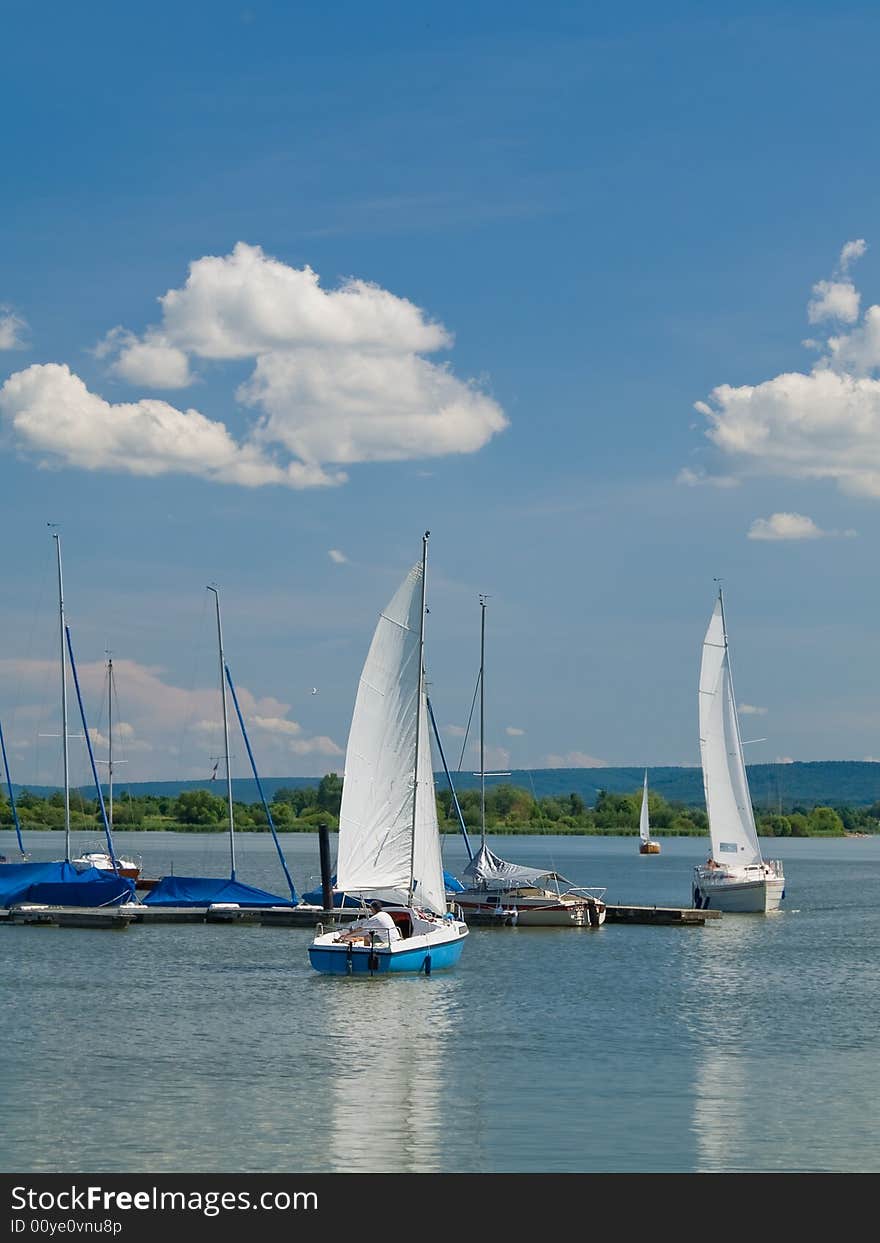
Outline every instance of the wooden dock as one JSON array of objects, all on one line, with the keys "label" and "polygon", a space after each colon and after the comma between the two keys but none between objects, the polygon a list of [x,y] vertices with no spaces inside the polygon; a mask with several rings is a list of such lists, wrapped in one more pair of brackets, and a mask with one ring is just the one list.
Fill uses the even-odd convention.
[{"label": "wooden dock", "polygon": [[[309,908],[288,907],[254,908],[232,906],[166,907],[132,903],[116,907],[89,908],[24,904],[0,910],[0,923],[83,928],[123,929],[132,924],[152,925],[174,923],[203,924],[237,924],[267,927],[294,927],[314,929],[320,922],[326,929],[358,918],[362,913],[356,908],[338,908],[331,911]],[[703,926],[707,921],[721,919],[721,911],[649,906],[606,905],[606,923],[694,926]],[[468,921],[471,926],[506,926],[497,916],[473,914]]]},{"label": "wooden dock", "polygon": [[706,910],[691,908],[677,908],[613,905],[606,905],[606,923],[616,923],[693,926],[704,926],[707,920],[721,919],[722,912],[718,910]]}]

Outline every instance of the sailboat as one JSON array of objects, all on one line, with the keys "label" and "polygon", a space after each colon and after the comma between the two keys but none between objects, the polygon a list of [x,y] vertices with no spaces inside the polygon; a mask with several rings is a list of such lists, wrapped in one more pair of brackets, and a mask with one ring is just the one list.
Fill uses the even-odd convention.
[{"label": "sailboat", "polygon": [[258,775],[224,654],[219,589],[209,585],[208,590],[214,594],[219,658],[224,747],[226,779],[230,872],[228,878],[197,877],[174,875],[162,877],[144,900],[144,905],[174,907],[207,907],[218,911],[251,908],[289,907],[297,905],[299,901],[282,854],[281,859],[291,896],[288,900],[238,880],[236,874],[234,811],[229,746],[227,683],[231,688],[239,720],[277,849],[282,853]]},{"label": "sailboat", "polygon": [[485,756],[485,597],[481,596],[481,635],[479,683],[480,697],[480,788],[481,848],[470,859],[462,874],[464,888],[453,897],[465,918],[472,915],[509,925],[599,927],[606,921],[605,888],[588,888],[575,886],[554,870],[530,868],[507,862],[493,853],[486,842],[485,778],[507,774],[486,773]]},{"label": "sailboat", "polygon": [[86,745],[98,793],[98,802],[104,826],[107,850],[110,858],[115,858],[110,828],[98,778],[75,665],[71,635],[65,617],[60,534],[54,532],[57,566],[61,680],[61,734],[63,759],[65,859],[48,862],[0,863],[0,906],[56,905],[90,907],[117,905],[134,901],[134,884],[131,879],[120,876],[115,867],[110,872],[90,866],[78,871],[71,862],[71,835],[68,706],[68,661],[78,701]]},{"label": "sailboat", "polygon": [[[72,860],[73,865],[78,871],[93,867],[106,871],[116,871],[119,875],[135,880],[140,876],[141,867],[140,862],[130,858],[112,858],[102,844],[97,844],[85,850],[76,858]],[[111,833],[113,826],[113,701],[115,688],[112,657],[108,653],[107,672],[108,696],[108,760],[99,762],[108,764],[108,792],[107,815]]]},{"label": "sailboat", "polygon": [[648,776],[647,769],[645,769],[639,827],[640,837],[639,853],[644,855],[660,853],[660,844],[650,838],[650,830],[648,796]]},{"label": "sailboat", "polygon": [[714,908],[725,912],[762,913],[777,910],[784,896],[785,880],[781,861],[764,861],[759,845],[747,777],[732,677],[722,591],[720,589],[703,643],[699,690],[699,721],[701,761],[711,844],[708,861],[694,868],[693,902],[696,909]]},{"label": "sailboat", "polygon": [[426,580],[428,532],[423,537],[422,560],[414,565],[379,618],[360,679],[347,744],[339,825],[337,884],[341,892],[378,903],[396,928],[385,931],[359,927],[365,921],[356,921],[341,931],[324,932],[321,925],[309,947],[310,965],[323,974],[369,975],[405,972],[419,974],[452,967],[459,961],[468,931],[466,924],[447,911],[427,716],[424,659]]}]

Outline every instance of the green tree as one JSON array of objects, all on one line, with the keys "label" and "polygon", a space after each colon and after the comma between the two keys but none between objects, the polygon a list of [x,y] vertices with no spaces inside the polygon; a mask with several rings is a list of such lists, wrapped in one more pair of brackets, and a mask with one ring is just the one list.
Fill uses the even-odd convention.
[{"label": "green tree", "polygon": [[204,789],[182,792],[176,799],[171,813],[181,824],[200,825],[204,826],[219,823],[226,815],[227,810],[225,801]]},{"label": "green tree", "polygon": [[839,836],[844,834],[844,826],[840,817],[833,808],[826,806],[816,806],[809,814],[807,818],[808,831],[812,834],[831,835]]}]

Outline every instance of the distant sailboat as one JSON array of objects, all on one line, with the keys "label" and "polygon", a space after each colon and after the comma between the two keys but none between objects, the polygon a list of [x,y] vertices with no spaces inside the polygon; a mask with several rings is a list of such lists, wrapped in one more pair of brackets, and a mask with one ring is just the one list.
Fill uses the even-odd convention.
[{"label": "distant sailboat", "polygon": [[764,861],[759,845],[747,777],[733,685],[722,593],[721,589],[703,642],[699,694],[700,751],[711,846],[709,860],[694,869],[693,906],[740,913],[763,913],[779,909],[785,886],[782,861]]},{"label": "distant sailboat", "polygon": [[647,769],[645,769],[640,818],[640,844],[639,848],[640,854],[659,854],[661,849],[659,843],[651,839],[650,832],[648,794],[648,776]]}]

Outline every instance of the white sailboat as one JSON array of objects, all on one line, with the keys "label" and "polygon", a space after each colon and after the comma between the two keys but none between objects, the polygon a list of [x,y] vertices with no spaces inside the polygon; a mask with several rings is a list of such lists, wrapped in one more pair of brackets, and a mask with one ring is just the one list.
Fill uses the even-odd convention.
[{"label": "white sailboat", "polygon": [[650,826],[648,796],[648,776],[647,769],[645,769],[640,816],[640,844],[639,848],[640,854],[660,854],[660,844],[650,837]]},{"label": "white sailboat", "polygon": [[603,900],[605,889],[577,887],[553,870],[531,868],[507,862],[490,851],[486,841],[485,776],[507,776],[507,773],[487,773],[485,766],[485,598],[481,596],[481,639],[479,684],[480,694],[480,739],[481,845],[462,873],[465,887],[452,896],[466,918],[470,916],[507,925],[599,927],[606,921],[606,906]]},{"label": "white sailboat", "polygon": [[721,589],[703,642],[699,694],[700,751],[711,847],[707,862],[694,868],[693,901],[697,909],[711,908],[736,913],[762,913],[779,909],[785,886],[782,861],[764,861],[759,845],[747,777],[733,685],[722,594]]},{"label": "white sailboat", "polygon": [[375,918],[346,925],[345,931],[318,932],[308,949],[311,965],[321,973],[357,975],[431,971],[451,967],[459,960],[468,930],[466,924],[447,912],[430,747],[424,675],[424,645],[427,539],[425,532],[421,562],[415,565],[381,614],[360,679],[347,745],[340,816],[336,888],[344,893],[380,902],[395,927],[387,930],[375,927]]}]

